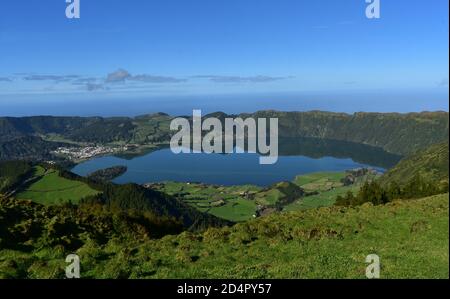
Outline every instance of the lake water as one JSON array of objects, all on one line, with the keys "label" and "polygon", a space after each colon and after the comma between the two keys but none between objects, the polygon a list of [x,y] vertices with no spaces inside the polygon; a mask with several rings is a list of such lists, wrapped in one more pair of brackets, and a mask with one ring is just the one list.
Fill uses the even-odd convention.
[{"label": "lake water", "polygon": [[[273,165],[259,165],[259,154],[252,153],[223,155],[219,154],[173,154],[170,149],[163,149],[140,156],[127,159],[113,156],[99,157],[77,165],[72,171],[77,174],[84,176],[96,170],[121,165],[129,167],[127,172],[113,181],[116,183],[136,183],[140,184],[152,182],[172,181],[189,182],[199,182],[211,184],[230,185],[252,184],[262,186],[267,186],[276,182],[293,180],[296,175],[327,171],[341,171],[361,167],[372,167],[380,171],[395,164],[399,157],[368,146],[351,144],[344,142],[321,141],[317,144],[309,139],[302,148],[296,147],[294,142],[280,143],[280,156],[277,163]],[[349,151],[344,147],[352,147],[354,151]],[[311,141],[316,146],[311,148]],[[294,152],[293,148],[299,149]]]}]

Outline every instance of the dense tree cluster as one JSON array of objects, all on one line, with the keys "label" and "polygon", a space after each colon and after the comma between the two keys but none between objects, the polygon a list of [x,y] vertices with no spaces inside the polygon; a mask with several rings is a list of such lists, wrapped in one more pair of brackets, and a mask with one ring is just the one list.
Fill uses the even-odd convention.
[{"label": "dense tree cluster", "polygon": [[98,170],[89,174],[87,178],[97,181],[111,181],[125,173],[127,171],[127,167],[125,166],[115,166],[107,168]]},{"label": "dense tree cluster", "polygon": [[32,167],[31,163],[24,161],[16,161],[12,162],[0,162],[0,193],[7,192],[14,188],[17,184],[21,182],[32,173]]},{"label": "dense tree cluster", "polygon": [[385,204],[397,199],[416,199],[443,193],[448,192],[448,182],[444,184],[434,181],[430,181],[419,175],[415,175],[407,184],[401,185],[394,181],[385,188],[376,181],[368,182],[365,183],[356,195],[349,191],[345,196],[338,196],[336,200],[336,205],[341,206],[357,206],[369,202],[375,205]]}]

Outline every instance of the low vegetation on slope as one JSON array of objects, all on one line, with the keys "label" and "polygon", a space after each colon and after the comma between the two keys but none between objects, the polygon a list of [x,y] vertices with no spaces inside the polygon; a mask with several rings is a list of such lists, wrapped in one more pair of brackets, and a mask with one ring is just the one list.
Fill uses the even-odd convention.
[{"label": "low vegetation on slope", "polygon": [[387,172],[380,180],[381,184],[385,186],[392,182],[396,182],[401,185],[411,180],[414,176],[419,175],[429,180],[437,181],[448,185],[449,175],[449,145],[447,140],[447,142],[436,144],[429,147],[424,150],[419,151],[412,155],[405,158],[394,167]]},{"label": "low vegetation on slope", "polygon": [[[117,221],[94,221],[99,225],[85,226],[75,223],[76,215],[89,212],[72,212],[70,218],[54,215],[52,210],[43,206],[6,201],[0,201],[0,240],[0,276],[7,278],[64,278],[65,255],[76,252],[81,258],[81,276],[85,278],[354,278],[365,279],[366,255],[377,254],[381,260],[381,278],[449,278],[449,204],[448,193],[428,198],[408,201],[396,201],[386,205],[376,206],[369,204],[353,208],[335,207],[288,213],[276,214],[224,228],[211,228],[201,233],[184,232],[178,235],[169,235],[157,240],[146,239],[137,227],[129,231]],[[4,239],[17,237],[26,248],[4,247]],[[86,231],[81,242],[66,242],[74,239],[67,232],[68,226],[73,231]],[[41,213],[49,214],[51,220],[42,220]],[[33,232],[39,232],[37,240],[29,235]],[[96,236],[108,236],[100,241]],[[36,215],[36,220],[30,220],[31,215]],[[12,214],[21,216],[12,218]]]}]

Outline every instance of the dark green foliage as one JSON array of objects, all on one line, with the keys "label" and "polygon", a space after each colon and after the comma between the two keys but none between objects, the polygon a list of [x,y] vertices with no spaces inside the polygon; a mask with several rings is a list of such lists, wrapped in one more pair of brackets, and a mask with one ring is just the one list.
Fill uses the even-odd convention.
[{"label": "dark green foliage", "polygon": [[120,176],[126,172],[128,167],[124,166],[114,166],[105,169],[101,169],[92,173],[90,173],[87,177],[92,180],[99,181],[110,181]]},{"label": "dark green foliage", "polygon": [[125,210],[129,210],[148,211],[160,216],[165,216],[169,215],[177,219],[180,219],[186,228],[193,229],[201,229],[213,226],[221,226],[231,224],[230,222],[223,220],[211,215],[197,211],[196,209],[181,201],[175,198],[160,192],[145,188],[139,185],[133,184],[118,185],[108,184],[102,189],[104,202],[110,207]]},{"label": "dark green foliage", "polygon": [[42,138],[34,136],[25,136],[3,141],[0,140],[0,161],[7,160],[41,160],[54,159],[50,154],[51,151],[61,146],[65,145],[64,143],[44,141]]},{"label": "dark green foliage", "polygon": [[86,183],[92,188],[102,192],[101,194],[84,199],[83,202],[92,202],[101,203],[115,209],[143,211],[154,214],[155,216],[172,217],[181,221],[187,229],[197,230],[212,226],[222,226],[232,224],[230,222],[199,211],[180,200],[161,192],[145,188],[136,184],[131,184],[117,185],[110,183],[91,180],[61,169],[59,174],[63,177],[72,180],[78,180]]},{"label": "dark green foliage", "polygon": [[0,162],[0,194],[5,192],[10,191],[20,183],[31,175],[33,170],[31,163],[24,161],[10,161],[6,162]]},{"label": "dark green foliage", "polygon": [[[400,198],[410,199],[423,197],[437,194],[441,193],[448,192],[448,185],[444,186],[440,184],[426,179],[420,175],[416,175],[401,189],[400,194]],[[395,192],[399,191],[395,187]],[[391,188],[387,189],[390,190]]]},{"label": "dark green foliage", "polygon": [[279,119],[279,138],[287,138],[310,137],[355,142],[380,147],[389,152],[402,155],[409,154],[434,144],[448,140],[449,136],[449,117],[448,112],[428,112],[401,114],[397,113],[367,113],[363,112],[352,114],[324,112],[319,111],[305,112],[292,112],[263,111],[252,114],[241,114],[243,118],[249,117],[264,118],[275,117]]},{"label": "dark green foliage", "polygon": [[4,136],[11,136],[13,137],[22,135],[42,134],[42,135],[50,133],[64,135],[82,130],[87,127],[89,127],[103,120],[103,118],[97,117],[64,117],[42,116],[35,116],[31,117],[14,118],[10,117],[0,118],[0,132],[5,132]]},{"label": "dark green foliage", "polygon": [[13,199],[0,199],[0,247],[5,248],[26,250],[33,247],[46,246],[62,246],[67,250],[75,250],[88,240],[92,240],[101,245],[113,238],[124,240],[144,240],[150,238],[159,238],[168,234],[180,233],[183,229],[183,224],[171,217],[156,217],[152,213],[118,210],[102,205],[90,204],[55,206],[47,207],[27,201],[21,201]]},{"label": "dark green foliage", "polygon": [[361,188],[356,196],[352,192],[348,192],[345,196],[338,196],[336,200],[336,205],[341,206],[358,206],[368,202],[377,205],[385,204],[397,199],[412,199],[421,198],[434,195],[448,192],[448,185],[444,186],[437,182],[427,180],[419,175],[415,175],[408,183],[403,186],[400,185],[396,182],[392,182],[389,186],[385,187],[381,186],[377,181],[367,182]]},{"label": "dark green foliage", "polygon": [[65,132],[64,134],[67,138],[75,141],[86,142],[105,143],[117,141],[123,141],[128,142],[132,137],[135,126],[130,119],[126,118],[117,118],[105,119],[99,118],[98,121],[88,125],[78,130],[74,131]]},{"label": "dark green foliage", "polygon": [[82,142],[99,142],[127,141],[132,138],[133,132],[136,127],[133,123],[133,119],[124,117],[116,118],[86,117],[64,117],[42,116],[33,117],[13,118],[12,117],[0,118],[0,136],[3,132],[3,137],[0,137],[0,141],[9,140],[19,137],[35,135],[57,134],[69,139]]}]

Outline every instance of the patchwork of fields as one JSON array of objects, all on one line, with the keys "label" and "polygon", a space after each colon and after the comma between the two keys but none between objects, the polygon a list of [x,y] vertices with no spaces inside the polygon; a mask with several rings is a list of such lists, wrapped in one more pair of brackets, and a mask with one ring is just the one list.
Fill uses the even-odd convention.
[{"label": "patchwork of fields", "polygon": [[206,212],[218,217],[236,222],[245,221],[256,217],[258,210],[265,207],[278,207],[280,202],[290,197],[295,196],[296,188],[292,188],[292,184],[305,191],[305,195],[290,199],[288,204],[284,205],[282,209],[285,211],[292,211],[331,206],[335,203],[335,200],[338,195],[342,195],[350,191],[356,191],[368,180],[373,180],[376,176],[372,174],[368,174],[357,178],[354,184],[346,187],[342,181],[346,176],[346,172],[324,172],[298,176],[292,183],[286,182],[279,183],[266,188],[252,185],[232,186],[222,186],[208,185],[199,183],[167,182],[155,184],[151,184],[150,187],[171,195],[183,200],[201,211]]}]

